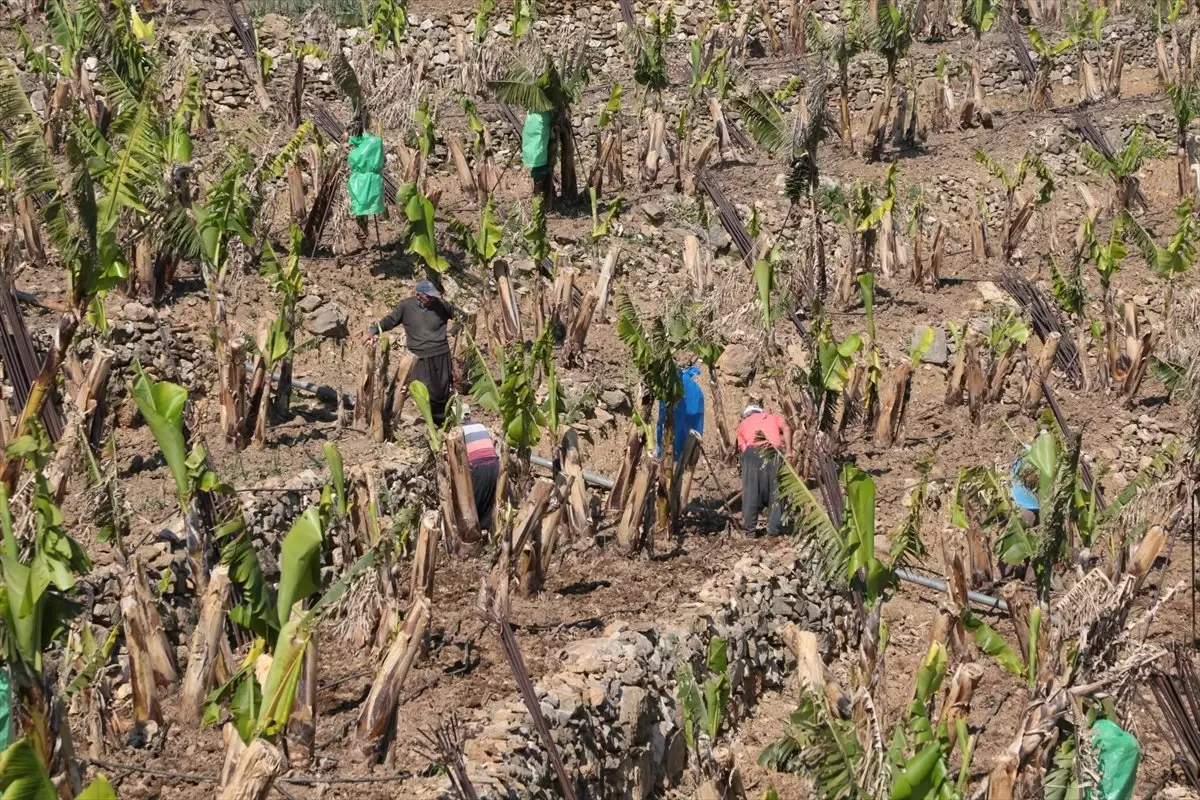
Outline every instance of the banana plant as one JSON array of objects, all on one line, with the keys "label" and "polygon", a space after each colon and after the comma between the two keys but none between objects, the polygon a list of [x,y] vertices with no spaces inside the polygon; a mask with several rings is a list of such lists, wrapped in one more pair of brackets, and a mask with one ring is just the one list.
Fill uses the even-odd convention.
[{"label": "banana plant", "polygon": [[872,133],[873,143],[867,154],[869,161],[878,161],[881,156],[891,108],[898,64],[900,60],[905,57],[915,38],[920,21],[917,17],[921,10],[921,3],[910,3],[902,7],[892,0],[885,0],[876,4],[876,17],[871,31],[873,48],[886,61],[886,74],[882,112]]},{"label": "banana plant", "polygon": [[[698,684],[693,664],[684,660],[677,666],[676,673],[677,699],[683,715],[685,742],[694,754],[701,773],[711,773],[715,765],[713,751],[722,723],[726,715],[731,692],[728,663],[728,641],[722,637],[712,636],[708,643],[705,664],[707,674],[702,687]],[[702,743],[707,743],[707,749],[702,748]]]},{"label": "banana plant", "polygon": [[378,51],[382,52],[388,48],[392,47],[397,63],[401,58],[400,45],[405,41],[408,20],[405,0],[375,0],[369,5],[363,0],[362,14],[365,27],[370,34]]},{"label": "banana plant", "polygon": [[805,23],[808,44],[827,61],[835,78],[839,94],[839,126],[842,144],[847,152],[853,152],[853,134],[851,124],[850,80],[849,69],[853,59],[870,47],[870,36],[865,7],[860,0],[843,0],[839,17],[841,21],[836,27],[828,26],[810,8]]},{"label": "banana plant", "polygon": [[[1049,202],[1055,187],[1053,175],[1038,154],[1027,150],[1011,174],[1005,167],[986,153],[978,149],[973,152],[974,160],[984,166],[987,171],[1003,185],[1005,192],[1005,205],[1003,251],[1005,260],[1009,262],[1035,210]],[[1030,177],[1037,180],[1035,193],[1019,204],[1017,193]]]},{"label": "banana plant", "polygon": [[1189,271],[1197,258],[1197,249],[1200,244],[1200,229],[1193,214],[1193,201],[1186,197],[1173,210],[1177,228],[1164,246],[1159,246],[1144,227],[1126,212],[1119,218],[1129,237],[1138,248],[1143,258],[1157,276],[1165,280],[1167,284],[1164,294],[1164,316],[1169,322],[1171,318],[1171,306],[1173,286],[1178,277]]},{"label": "banana plant", "polygon": [[836,585],[848,587],[861,599],[864,611],[875,610],[897,583],[895,569],[916,558],[921,548],[919,538],[912,535],[912,524],[901,525],[892,535],[892,546],[885,562],[875,553],[875,485],[870,475],[849,464],[844,466],[840,477],[846,501],[838,525],[790,464],[781,462],[779,476],[780,495],[796,523],[798,535],[810,541],[818,556],[818,568],[822,577]]},{"label": "banana plant", "polygon": [[1045,110],[1050,98],[1050,82],[1055,58],[1068,51],[1078,43],[1075,35],[1070,35],[1056,42],[1048,42],[1041,30],[1035,26],[1031,26],[1028,30],[1030,45],[1038,57],[1037,70],[1033,84],[1030,89],[1029,105],[1034,110]]},{"label": "banana plant", "polygon": [[[868,751],[876,745],[864,745],[852,720],[839,718],[815,689],[806,689],[795,712],[789,718],[783,737],[763,749],[757,763],[780,772],[806,774],[813,782],[816,797],[825,800],[861,800],[886,797],[890,800],[964,800],[967,796],[975,737],[970,736],[964,716],[942,713],[935,723],[931,711],[946,673],[949,659],[943,644],[933,641],[918,669],[912,700],[905,714],[894,720],[888,729],[873,731],[878,740],[887,744],[882,754]],[[950,758],[956,748],[960,754],[958,774],[951,771]],[[884,724],[876,716],[868,725]]]},{"label": "banana plant", "polygon": [[[321,590],[320,571],[321,552],[331,509],[327,492],[321,503],[309,507],[296,519],[280,547],[280,579],[272,615],[276,624],[269,639],[259,638],[253,643],[241,668],[224,684],[214,690],[206,699],[204,722],[211,724],[219,720],[227,702],[229,716],[242,741],[247,744],[257,737],[275,743],[285,735],[297,698],[297,691],[306,663],[314,663],[307,655],[314,646],[313,629],[322,616],[341,598],[356,579],[375,564],[376,553],[374,547],[362,556],[307,609],[302,604]],[[269,667],[261,689],[256,674],[258,662],[264,657],[269,659]],[[315,681],[316,676],[309,674],[307,680]]]},{"label": "banana plant", "polygon": [[[20,198],[47,198],[38,203],[37,220],[58,252],[65,274],[67,292],[66,309],[59,320],[53,341],[32,384],[14,428],[12,439],[25,436],[42,409],[83,316],[98,306],[97,298],[127,276],[127,268],[114,239],[101,229],[96,186],[89,171],[86,149],[71,134],[67,140],[67,163],[70,179],[62,181],[50,158],[38,115],[32,109],[11,60],[0,61],[0,132],[9,141],[5,147],[13,192]],[[0,469],[0,479],[13,491],[25,459],[5,457]]]},{"label": "banana plant", "polygon": [[634,56],[634,80],[643,87],[643,106],[649,96],[653,95],[655,109],[662,106],[662,94],[671,84],[666,55],[667,44],[674,31],[675,25],[675,17],[673,8],[669,3],[664,11],[648,10],[645,27],[635,27],[631,32],[632,41],[631,46]]},{"label": "banana plant", "polygon": [[492,201],[490,197],[480,212],[478,231],[472,231],[470,227],[456,219],[450,221],[450,227],[460,246],[480,267],[480,274],[485,276],[489,274],[492,261],[502,254],[504,229],[496,223]]},{"label": "banana plant", "polygon": [[406,252],[420,257],[428,269],[437,274],[442,274],[449,269],[449,262],[438,252],[435,225],[435,211],[432,201],[427,197],[413,184],[407,184],[399,189],[397,200],[398,204],[402,201],[409,224],[409,242]]},{"label": "banana plant", "polygon": [[0,553],[0,615],[5,633],[0,639],[17,701],[17,719],[37,762],[46,770],[55,773],[57,733],[51,708],[54,694],[44,654],[65,636],[68,621],[80,610],[72,598],[78,576],[86,575],[91,565],[86,552],[69,534],[44,472],[48,463],[47,444],[39,428],[31,432],[8,442],[5,457],[24,459],[32,475],[28,506],[30,513],[28,544],[18,541],[7,488],[0,484],[0,533],[4,536]]},{"label": "banana plant", "polygon": [[[61,795],[43,763],[39,760],[34,748],[28,738],[22,738],[12,744],[0,754],[0,795],[9,800],[59,800]],[[75,800],[117,800],[116,792],[103,774],[98,774],[82,791],[74,796]]]},{"label": "banana plant", "polygon": [[534,263],[539,265],[549,257],[551,251],[549,242],[547,210],[544,198],[540,195],[533,198],[531,211],[530,224],[522,234],[525,248],[531,259]]},{"label": "banana plant", "polygon": [[666,502],[672,494],[674,443],[674,408],[683,398],[683,386],[677,361],[663,317],[656,317],[647,327],[627,294],[617,297],[617,336],[629,351],[631,360],[644,385],[655,400],[663,405],[663,443],[658,474],[659,486],[659,512],[656,518],[658,527],[665,528],[675,516],[673,509],[667,507]]},{"label": "banana plant", "polygon": [[816,255],[816,294],[823,300],[826,292],[826,276],[822,227],[818,205],[819,173],[817,152],[825,137],[827,125],[826,96],[826,74],[821,70],[809,87],[806,102],[796,104],[796,120],[788,122],[774,99],[760,88],[754,87],[743,97],[733,98],[732,103],[748,133],[766,152],[774,154],[787,144],[788,171],[785,181],[785,193],[793,208],[802,201],[807,200],[813,221],[812,247]]},{"label": "banana plant", "polygon": [[[587,85],[590,74],[590,58],[583,47],[563,49],[557,59],[541,53],[531,66],[518,58],[509,63],[500,79],[488,82],[489,89],[499,101],[524,108],[530,112],[553,112],[549,165],[559,164],[562,199],[568,203],[574,202],[579,194],[574,143],[571,125],[571,108],[582,100],[582,89]],[[531,4],[531,0],[517,0],[519,4]]]},{"label": "banana plant", "polygon": [[1095,234],[1093,222],[1089,219],[1084,219],[1085,246],[1099,278],[1102,291],[1102,303],[1106,335],[1110,337],[1115,336],[1115,310],[1114,293],[1112,285],[1113,279],[1120,270],[1122,260],[1128,253],[1124,240],[1126,216],[1117,216],[1113,221],[1107,243],[1102,243]]},{"label": "banana plant", "polygon": [[546,374],[548,343],[553,343],[553,333],[548,325],[541,332],[531,349],[519,343],[509,348],[499,346],[495,355],[496,371],[492,371],[482,353],[474,341],[469,342],[471,387],[470,396],[483,407],[499,415],[501,430],[507,447],[516,453],[520,470],[515,483],[520,487],[529,473],[532,450],[541,440],[543,429],[547,426],[546,401],[539,402],[538,395],[542,385],[541,377]]},{"label": "banana plant", "polygon": [[231,577],[241,590],[242,601],[229,612],[231,619],[250,630],[261,634],[273,624],[268,614],[268,589],[235,492],[208,467],[208,457],[203,445],[197,444],[189,451],[183,423],[188,392],[182,387],[167,381],[153,381],[135,364],[135,380],[130,393],[157,442],[175,482],[177,500],[184,517],[193,576],[198,587],[203,585],[210,543],[218,549],[221,562],[229,566]]},{"label": "banana plant", "polygon": [[474,26],[473,39],[476,44],[480,44],[485,41],[489,27],[489,19],[494,12],[499,0],[479,0],[474,21]]},{"label": "banana plant", "polygon": [[1140,190],[1137,176],[1146,161],[1162,155],[1162,149],[1153,138],[1147,139],[1145,127],[1142,123],[1136,123],[1128,140],[1121,149],[1110,157],[1096,150],[1087,143],[1083,143],[1081,154],[1086,165],[1098,174],[1112,180],[1116,186],[1114,206],[1127,212],[1136,199],[1139,203]]},{"label": "banana plant", "polygon": [[292,355],[295,345],[295,335],[297,304],[303,291],[303,276],[300,265],[304,237],[302,231],[294,224],[290,227],[288,252],[284,261],[279,259],[270,243],[265,244],[260,262],[260,273],[279,297],[280,306],[276,318],[271,325],[267,348],[270,357],[266,359],[267,375],[273,374],[275,363],[279,365],[279,379],[276,386],[275,410],[278,415],[286,415],[289,409],[292,384]]},{"label": "banana plant", "polygon": [[756,261],[753,269],[757,291],[757,297],[764,337],[773,346],[773,331],[776,322],[786,314],[790,303],[788,292],[778,285],[776,265],[782,253],[781,247],[777,244]]}]

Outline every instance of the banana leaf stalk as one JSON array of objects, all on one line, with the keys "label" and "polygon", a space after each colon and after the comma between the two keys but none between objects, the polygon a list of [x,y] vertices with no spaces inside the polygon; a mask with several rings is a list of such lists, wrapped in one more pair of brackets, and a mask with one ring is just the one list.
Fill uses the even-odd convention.
[{"label": "banana leaf stalk", "polygon": [[[243,745],[243,749],[220,795],[218,800],[265,800],[269,797],[275,781],[283,769],[283,757],[279,747],[261,738],[257,738],[248,746]],[[235,733],[232,738],[242,744]]]},{"label": "banana leaf stalk", "polygon": [[227,565],[219,565],[213,569],[201,606],[199,621],[192,635],[180,703],[180,717],[198,723],[203,716],[204,702],[209,691],[228,680],[231,656],[224,630],[232,588]]},{"label": "banana leaf stalk", "polygon": [[376,742],[384,736],[396,711],[404,683],[420,649],[421,642],[430,620],[430,607],[424,597],[416,597],[413,601],[404,622],[392,643],[380,667],[359,717],[358,726],[359,736]]},{"label": "banana leaf stalk", "polygon": [[126,584],[120,603],[124,630],[130,661],[131,684],[133,689],[135,725],[142,726],[151,721],[161,724],[163,720],[156,689],[170,687],[179,679],[170,647],[157,610],[151,598],[144,569],[137,556],[132,556],[129,563],[130,580]]}]

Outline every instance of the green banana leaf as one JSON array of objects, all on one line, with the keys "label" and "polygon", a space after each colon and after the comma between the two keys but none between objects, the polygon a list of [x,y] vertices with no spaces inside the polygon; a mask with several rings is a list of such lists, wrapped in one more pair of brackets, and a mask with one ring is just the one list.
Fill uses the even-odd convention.
[{"label": "green banana leaf", "polygon": [[426,424],[428,436],[432,447],[435,452],[440,451],[441,439],[440,432],[433,419],[431,402],[428,390],[422,381],[413,381],[409,386],[409,393],[422,416]]},{"label": "green banana leaf", "polygon": [[850,465],[846,465],[843,471],[843,477],[848,511],[847,520],[848,525],[846,546],[849,558],[847,569],[848,580],[853,580],[861,568],[868,579],[877,571],[873,569],[874,555],[875,508],[875,484],[868,474]]},{"label": "green banana leaf", "polygon": [[681,706],[684,723],[684,737],[689,747],[694,749],[696,745],[696,729],[697,721],[705,718],[705,706],[691,665],[685,662],[680,664],[676,671],[677,695]]},{"label": "green banana leaf", "polygon": [[1060,454],[1058,443],[1053,434],[1044,431],[1035,441],[1030,450],[1026,453],[1024,460],[1035,467],[1038,471],[1039,484],[1037,494],[1042,508],[1047,510],[1050,506]]},{"label": "green banana leaf", "polygon": [[408,200],[405,206],[405,212],[410,224],[410,238],[407,252],[421,257],[429,268],[439,273],[443,273],[450,267],[446,259],[438,254],[436,246],[435,219],[434,209],[430,199],[419,193],[414,193]]},{"label": "green banana leaf", "polygon": [[296,519],[281,545],[280,558],[280,581],[278,590],[277,613],[280,626],[285,626],[291,615],[292,606],[316,592],[320,584],[320,553],[324,528],[317,506],[310,506]]},{"label": "green banana leaf", "polygon": [[946,773],[946,767],[940,743],[935,741],[926,745],[911,759],[904,765],[903,770],[894,779],[890,796],[892,800],[932,800],[937,797],[937,791]]},{"label": "green banana leaf", "polygon": [[96,777],[80,794],[76,796],[76,800],[117,800],[117,796],[115,791],[104,775],[101,774]]},{"label": "green banana leaf", "polygon": [[913,704],[909,715],[917,713],[927,716],[929,704],[936,695],[944,678],[948,664],[948,655],[946,649],[940,642],[934,641],[930,646],[918,672]]},{"label": "green banana leaf", "polygon": [[969,609],[963,608],[961,614],[961,618],[964,625],[972,635],[976,644],[982,652],[995,658],[1004,667],[1019,677],[1025,677],[1025,670],[1020,658],[997,632],[976,616]]},{"label": "green banana leaf", "polygon": [[150,428],[160,448],[175,481],[177,496],[182,500],[189,492],[186,443],[183,430],[183,415],[188,397],[187,389],[167,381],[151,381],[136,361],[134,367],[136,378],[131,392],[140,412]]},{"label": "green banana leaf", "polygon": [[45,770],[27,739],[23,738],[13,744],[0,755],[0,796],[5,800],[58,800],[58,795]]},{"label": "green banana leaf", "polygon": [[343,460],[335,443],[326,441],[323,448],[325,457],[329,467],[336,500],[335,511],[338,517],[344,517],[347,513],[346,488]]},{"label": "green banana leaf", "polygon": [[709,639],[707,665],[711,675],[704,685],[705,728],[709,738],[715,741],[730,694],[730,686],[728,676],[728,644],[726,638],[715,636]]},{"label": "green banana leaf", "polygon": [[31,568],[20,561],[19,548],[12,529],[7,490],[0,484],[0,517],[3,521],[4,547],[0,560],[0,574],[3,578],[4,602],[0,604],[7,628],[12,632],[17,651],[23,659],[32,663],[40,659],[43,607],[42,598],[49,584],[48,576],[42,582],[34,581]]},{"label": "green banana leaf", "polygon": [[270,669],[264,686],[262,704],[260,708],[257,729],[260,734],[270,739],[284,732],[293,708],[298,682],[311,636],[311,627],[304,616],[298,615],[284,623],[277,639]]},{"label": "green banana leaf", "polygon": [[230,703],[230,712],[234,726],[243,742],[249,744],[254,735],[262,706],[263,697],[251,663],[248,670],[242,673],[235,687]]},{"label": "green banana leaf", "polygon": [[853,354],[862,347],[862,336],[855,332],[839,343],[828,337],[820,339],[818,343],[818,357],[821,385],[826,391],[837,392],[843,391],[848,376]]},{"label": "green banana leaf", "polygon": [[859,285],[863,303],[867,326],[868,335],[872,343],[876,342],[876,331],[874,313],[874,273],[867,272],[860,275],[856,279]]}]

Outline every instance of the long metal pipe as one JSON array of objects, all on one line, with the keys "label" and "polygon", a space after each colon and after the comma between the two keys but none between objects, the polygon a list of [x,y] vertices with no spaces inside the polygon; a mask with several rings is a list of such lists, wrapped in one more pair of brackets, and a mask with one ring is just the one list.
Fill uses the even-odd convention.
[{"label": "long metal pipe", "polygon": [[[946,581],[940,579],[919,575],[903,569],[896,569],[896,575],[901,580],[941,592],[947,591]],[[324,400],[336,402],[339,395],[334,389],[293,378],[293,386],[297,389],[314,394]],[[1008,606],[1005,600],[973,591],[968,591],[968,597],[970,601],[997,611],[1008,612]],[[585,470],[583,474],[585,482],[592,486],[608,490],[613,488],[615,481],[601,474]],[[550,459],[534,455],[530,459],[531,464],[544,470],[553,471],[554,465]],[[350,393],[340,395],[350,400],[352,405],[354,395]]]},{"label": "long metal pipe", "polygon": [[[583,473],[584,480],[587,484],[607,490],[611,490],[614,485],[614,481],[606,476],[585,470]],[[549,459],[534,455],[529,459],[532,465],[548,470],[553,470],[553,462]]]},{"label": "long metal pipe", "polygon": [[[942,592],[947,592],[947,585],[945,581],[940,579],[918,575],[902,568],[894,570],[899,579]],[[974,591],[968,590],[968,600],[993,609],[1004,612],[1008,612],[1008,603],[1002,599],[993,597]]]}]

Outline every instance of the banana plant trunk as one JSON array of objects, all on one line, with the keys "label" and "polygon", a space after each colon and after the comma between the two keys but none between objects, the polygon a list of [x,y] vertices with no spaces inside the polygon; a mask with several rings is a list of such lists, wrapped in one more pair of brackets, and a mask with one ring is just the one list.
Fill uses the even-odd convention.
[{"label": "banana plant trunk", "polygon": [[15,702],[15,716],[22,736],[29,741],[39,761],[50,775],[55,773],[54,756],[57,739],[52,723],[52,704],[41,674],[35,671],[28,664],[11,662],[12,685]]},{"label": "banana plant trunk", "polygon": [[260,738],[256,738],[249,746],[244,746],[226,785],[220,795],[220,800],[265,800],[269,797],[276,778],[283,771],[283,757],[278,747]]},{"label": "banana plant trunk", "polygon": [[873,162],[879,161],[881,157],[888,127],[888,120],[890,115],[893,97],[895,78],[894,67],[890,67],[885,78],[884,94],[880,105],[872,116],[872,141],[871,148],[868,154],[868,161]]},{"label": "banana plant trunk", "polygon": [[561,155],[561,197],[566,204],[574,203],[578,197],[578,185],[575,154],[573,133],[569,107],[564,107],[555,114],[554,124],[559,143]]},{"label": "banana plant trunk", "polygon": [[719,456],[724,460],[729,458],[734,448],[734,439],[730,432],[725,410],[723,395],[717,363],[715,360],[705,364],[709,374],[710,393],[712,400],[712,412],[717,426],[719,437]]},{"label": "banana plant trunk", "polygon": [[[67,312],[60,319],[58,328],[38,374],[30,386],[30,391],[12,434],[12,440],[28,433],[29,423],[40,415],[63,363],[79,323],[79,313]],[[10,493],[14,492],[18,478],[24,465],[24,458],[5,456],[0,465],[0,477]]]},{"label": "banana plant trunk", "polygon": [[280,360],[279,373],[274,400],[274,411],[278,417],[285,417],[289,412],[292,389],[293,361],[291,353],[295,338],[295,308],[294,303],[289,302],[284,310],[287,347],[287,354]]},{"label": "banana plant trunk", "polygon": [[228,565],[219,565],[213,569],[201,605],[199,621],[192,634],[187,665],[180,702],[180,717],[194,724],[202,719],[205,698],[211,689],[227,680],[229,664],[228,657],[229,648],[224,629],[232,588]]},{"label": "banana plant trunk", "polygon": [[400,692],[420,649],[420,645],[430,618],[429,604],[422,595],[412,599],[410,608],[402,626],[391,645],[380,667],[358,720],[358,736],[377,742],[386,733],[399,702]]}]

